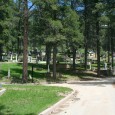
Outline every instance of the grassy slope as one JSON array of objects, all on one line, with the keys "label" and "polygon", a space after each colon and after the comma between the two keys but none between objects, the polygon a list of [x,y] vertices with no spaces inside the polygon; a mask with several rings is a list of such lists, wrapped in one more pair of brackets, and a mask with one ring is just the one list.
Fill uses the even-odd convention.
[{"label": "grassy slope", "polygon": [[[22,63],[1,63],[0,68],[0,80],[4,81],[4,79],[7,80],[6,78],[8,75],[8,70],[10,67],[10,74],[13,81],[14,79],[14,83],[17,79],[18,81],[22,79]],[[42,68],[41,66],[40,68],[38,64],[33,64],[34,66],[34,74],[33,72],[34,78],[44,79],[46,76],[46,74],[47,70]],[[29,65],[28,68],[28,74],[31,75],[32,64],[27,64]],[[37,67],[38,70],[36,70]]]},{"label": "grassy slope", "polygon": [[56,102],[60,100],[63,96],[58,94],[64,93],[64,94],[70,91],[71,91],[71,89],[65,88],[54,87],[38,86],[33,86],[13,85],[9,85],[11,86],[6,86],[4,87],[8,90],[1,96],[0,97],[0,115],[7,115],[5,114],[12,115],[26,115],[24,114],[31,115],[37,115],[37,114],[45,109]]},{"label": "grassy slope", "polygon": [[[15,83],[21,83],[22,81],[22,63],[1,63],[0,68],[0,81],[4,81],[6,82],[8,81],[13,83],[17,82]],[[89,72],[89,73],[85,71],[84,70],[82,66],[82,65],[77,64],[76,66],[77,70],[75,71],[74,72],[71,68],[69,69],[64,69],[62,68],[57,70],[57,81],[64,81],[64,82],[68,80],[84,80],[88,78],[88,80],[90,80],[89,78],[94,79],[96,76],[96,72]],[[27,64],[29,65],[28,68],[28,72],[30,76],[31,74],[32,65],[34,66],[34,70],[33,74],[34,82],[48,81],[49,82],[54,80],[46,74],[47,72],[47,68],[45,64]],[[6,79],[8,74],[8,68],[10,68],[11,77],[10,79]],[[96,64],[92,64],[92,66],[96,68],[97,65]],[[31,78],[28,82],[32,82]]]}]

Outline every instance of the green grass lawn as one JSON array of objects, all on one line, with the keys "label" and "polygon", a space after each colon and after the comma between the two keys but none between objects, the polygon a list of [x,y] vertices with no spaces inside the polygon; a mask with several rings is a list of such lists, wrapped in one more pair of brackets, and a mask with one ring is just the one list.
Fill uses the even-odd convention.
[{"label": "green grass lawn", "polygon": [[[22,63],[0,63],[0,81],[5,82],[18,83],[22,83]],[[56,81],[58,82],[62,81],[62,82],[64,81],[65,83],[65,81],[73,79],[74,80],[83,80],[84,78],[86,79],[88,77],[96,77],[96,75],[92,73],[87,73],[84,71],[83,64],[76,64],[77,72],[73,71],[72,68],[67,69],[65,68],[57,69],[57,77]],[[31,75],[32,65],[34,68],[33,76],[34,82],[38,82],[39,83],[43,81],[51,82],[53,81],[53,77],[52,77],[48,76],[47,73],[47,68],[45,64],[35,64],[29,63],[28,66],[28,74]],[[8,79],[7,80],[8,70],[10,68],[11,77]],[[96,69],[97,69],[97,64],[92,64],[92,67]],[[31,80],[28,76],[28,82],[32,82],[32,78]],[[52,65],[50,66],[51,72],[51,76],[52,76]],[[101,63],[101,67],[104,67],[103,63],[102,65]]]},{"label": "green grass lawn", "polygon": [[2,87],[5,87],[7,89],[5,93],[1,96],[0,97],[0,115],[36,115],[44,110],[61,99],[66,94],[72,90],[67,88],[62,87],[58,88],[60,87],[43,86],[21,85],[6,85]]},{"label": "green grass lawn", "polygon": [[[10,82],[12,79],[12,82],[18,82],[16,81],[20,82],[22,79],[22,63],[1,63],[0,66],[0,81],[8,81],[8,79],[6,79],[8,75],[8,69],[10,69],[10,76],[11,76],[9,80]],[[34,69],[33,76],[35,80],[38,79],[42,79],[42,81],[45,77],[46,79],[46,74],[47,70],[44,64],[42,65],[37,64],[28,64],[28,74],[31,75],[32,71],[31,73],[32,67],[32,65],[33,65]]]}]

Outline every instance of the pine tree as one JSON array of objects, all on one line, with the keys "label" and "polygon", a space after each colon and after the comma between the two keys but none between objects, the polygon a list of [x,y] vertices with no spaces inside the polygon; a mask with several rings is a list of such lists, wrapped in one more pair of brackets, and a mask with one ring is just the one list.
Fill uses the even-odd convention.
[{"label": "pine tree", "polygon": [[2,1],[0,7],[0,62],[2,59],[2,53],[3,53],[5,48],[9,47],[8,44],[9,46],[8,41],[13,37],[12,34],[11,29],[12,23],[11,22],[12,18],[13,14],[12,16],[13,11],[10,6],[12,5],[12,0],[8,1]]},{"label": "pine tree", "polygon": [[28,1],[26,0],[24,0],[24,32],[23,45],[23,81],[24,83],[27,82],[28,74]]},{"label": "pine tree", "polygon": [[75,63],[76,55],[76,51],[82,44],[83,39],[83,35],[81,31],[80,30],[79,16],[77,15],[75,11],[68,7],[67,8],[65,11],[65,14],[64,14],[66,18],[63,19],[64,31],[64,35],[65,35],[67,39],[67,43],[70,48],[70,49],[73,53],[73,57],[72,55],[73,59],[73,68],[75,71]]}]

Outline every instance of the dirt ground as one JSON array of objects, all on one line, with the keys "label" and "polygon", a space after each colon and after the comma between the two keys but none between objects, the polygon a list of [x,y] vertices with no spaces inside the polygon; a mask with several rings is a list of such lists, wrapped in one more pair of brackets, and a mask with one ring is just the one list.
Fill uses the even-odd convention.
[{"label": "dirt ground", "polygon": [[72,89],[77,91],[77,92],[74,97],[70,99],[66,102],[64,103],[51,114],[52,115],[115,115],[115,78],[111,78],[105,79],[104,78],[97,81],[81,81],[77,82],[75,81],[63,84],[51,84],[49,85],[57,86],[61,86],[68,87],[72,88]]}]

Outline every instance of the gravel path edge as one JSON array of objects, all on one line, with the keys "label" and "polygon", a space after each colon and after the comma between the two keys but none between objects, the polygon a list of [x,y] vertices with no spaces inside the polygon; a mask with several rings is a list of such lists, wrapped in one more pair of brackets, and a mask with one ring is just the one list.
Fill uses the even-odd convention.
[{"label": "gravel path edge", "polygon": [[74,96],[75,93],[76,95],[77,91],[75,90],[73,90],[72,93],[68,94],[65,98],[62,99],[58,102],[52,106],[45,110],[39,114],[37,115],[50,115],[53,111],[57,110],[55,109],[57,108],[64,103],[69,99]]},{"label": "gravel path edge", "polygon": [[0,89],[0,97],[6,90],[7,89],[2,89],[1,91]]}]

